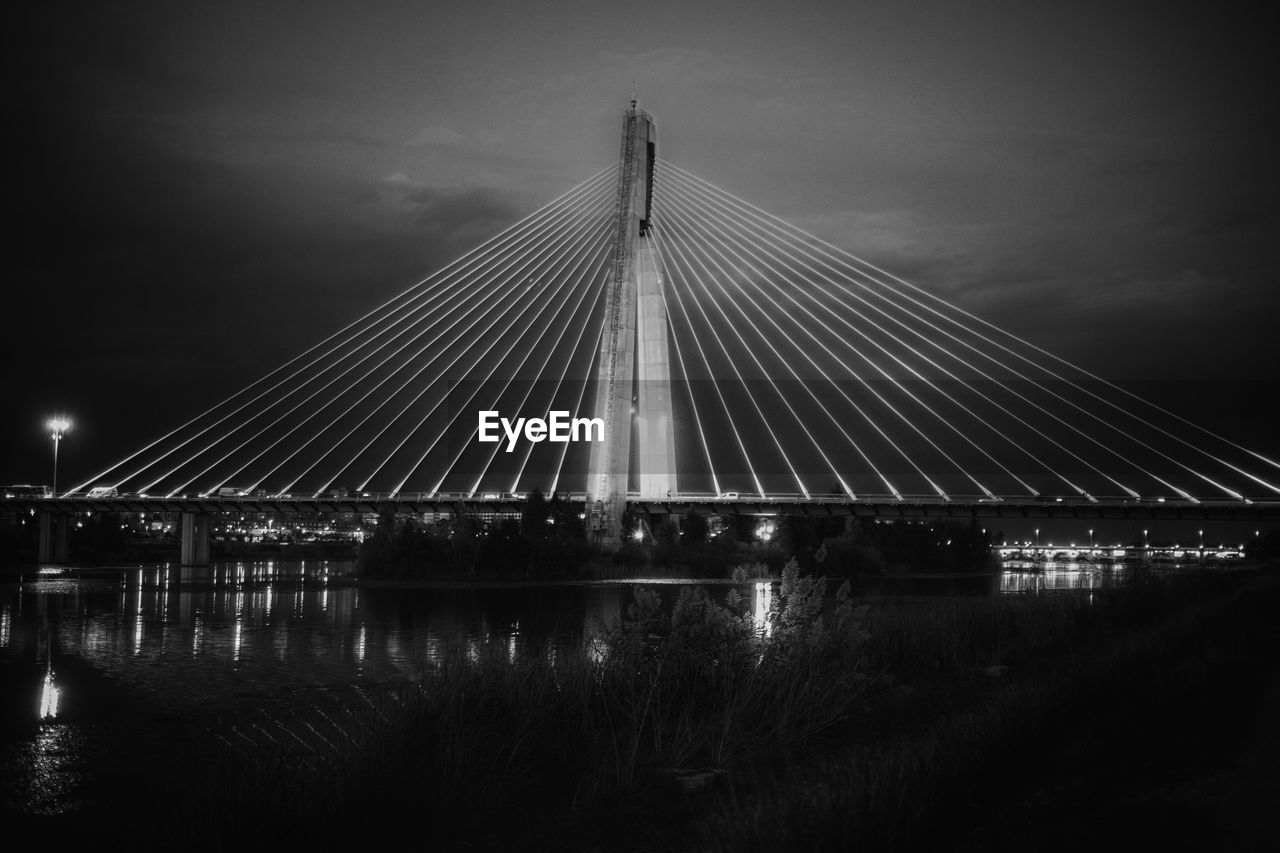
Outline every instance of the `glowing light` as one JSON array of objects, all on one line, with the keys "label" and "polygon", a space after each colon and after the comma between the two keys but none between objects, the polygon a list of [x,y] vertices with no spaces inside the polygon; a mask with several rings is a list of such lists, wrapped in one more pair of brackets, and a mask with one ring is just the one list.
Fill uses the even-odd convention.
[{"label": "glowing light", "polygon": [[43,720],[57,717],[59,708],[60,692],[54,682],[54,672],[49,668],[44,679],[41,694],[39,718]]},{"label": "glowing light", "polygon": [[755,597],[752,620],[755,631],[765,637],[771,636],[773,626],[769,618],[773,603],[773,591],[771,582],[756,582],[754,589]]}]

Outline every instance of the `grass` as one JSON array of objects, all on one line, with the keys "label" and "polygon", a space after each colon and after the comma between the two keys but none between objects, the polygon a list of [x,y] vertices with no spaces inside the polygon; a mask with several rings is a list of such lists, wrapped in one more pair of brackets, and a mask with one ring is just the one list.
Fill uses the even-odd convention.
[{"label": "grass", "polygon": [[[1240,727],[1241,707],[1224,699],[1216,672],[1232,672],[1227,681],[1261,677],[1269,653],[1256,643],[1259,626],[1268,625],[1280,598],[1280,579],[1274,573],[1245,577],[1178,578],[1113,592],[1090,605],[1078,598],[952,602],[879,614],[871,628],[881,628],[871,650],[890,665],[927,683],[911,701],[885,704],[845,737],[839,749],[735,786],[713,805],[692,832],[697,850],[780,850],[1077,849],[1111,844],[1118,810],[1106,810],[1099,791],[1117,792],[1107,783],[1124,769],[1182,749],[1190,729]],[[1015,833],[1003,832],[998,825],[1012,812],[1027,809],[1025,791],[1032,784],[1056,791],[1065,761],[1053,748],[1059,741],[1073,744],[1065,766],[1074,766],[1085,807],[1064,822],[1060,803],[1042,803]],[[1161,839],[1169,849],[1187,849],[1175,830],[1148,824],[1134,835],[1146,845]],[[1122,759],[1092,745],[1100,730],[1128,731],[1128,737],[1106,741]],[[1187,715],[1181,708],[1213,707],[1213,715]],[[998,679],[987,675],[987,666],[1006,665]]]}]

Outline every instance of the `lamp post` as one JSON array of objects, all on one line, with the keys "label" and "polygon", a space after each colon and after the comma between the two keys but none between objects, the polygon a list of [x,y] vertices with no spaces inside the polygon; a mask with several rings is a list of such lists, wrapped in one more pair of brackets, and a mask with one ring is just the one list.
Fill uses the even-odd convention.
[{"label": "lamp post", "polygon": [[1089,528],[1090,542],[1090,549],[1093,550],[1094,546],[1094,530]]},{"label": "lamp post", "polygon": [[59,443],[64,434],[71,428],[71,422],[67,417],[57,416],[47,421],[46,426],[50,431],[53,442],[53,474],[52,491],[55,498],[57,495],[57,468]]}]

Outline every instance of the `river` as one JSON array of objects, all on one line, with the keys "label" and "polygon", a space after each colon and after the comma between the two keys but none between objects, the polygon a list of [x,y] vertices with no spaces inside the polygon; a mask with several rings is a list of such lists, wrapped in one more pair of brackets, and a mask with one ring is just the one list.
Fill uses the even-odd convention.
[{"label": "river", "polygon": [[[452,646],[474,657],[483,653],[556,655],[592,653],[591,638],[623,615],[636,585],[657,586],[669,601],[682,582],[666,580],[564,584],[404,587],[350,581],[351,564],[337,560],[295,563],[252,562],[219,564],[210,583],[178,585],[176,569],[160,567],[87,569],[34,567],[0,580],[0,688],[5,734],[0,740],[0,788],[6,808],[17,813],[56,815],[82,806],[97,767],[110,760],[130,761],[139,750],[157,760],[178,740],[204,736],[238,750],[276,749],[308,754],[335,748],[347,725],[386,698],[388,688],[413,684]],[[855,591],[858,596],[1084,593],[1124,583],[1133,569],[1122,565],[1012,563],[992,575],[870,578]],[[775,592],[769,582],[740,586],[745,606],[761,621]]]}]

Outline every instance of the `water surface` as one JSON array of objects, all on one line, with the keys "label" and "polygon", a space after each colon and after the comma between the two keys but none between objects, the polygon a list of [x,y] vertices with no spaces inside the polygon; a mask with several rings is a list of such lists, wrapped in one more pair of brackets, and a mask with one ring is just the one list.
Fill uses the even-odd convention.
[{"label": "water surface", "polygon": [[[354,567],[347,561],[223,563],[215,567],[210,583],[179,584],[176,568],[32,569],[0,582],[0,675],[5,731],[0,741],[0,787],[7,809],[55,815],[81,806],[102,766],[114,761],[165,761],[178,745],[202,738],[234,750],[274,749],[315,756],[339,749],[353,725],[364,725],[392,687],[414,684],[450,646],[476,657],[482,653],[558,655],[592,653],[592,637],[624,615],[636,585],[657,585],[669,602],[679,585],[668,581],[613,582],[569,585],[397,587],[354,583],[345,577]],[[865,579],[854,592],[865,597],[912,595],[978,596],[1090,592],[1127,583],[1136,569],[1127,565],[1009,563],[998,573],[964,576],[914,576]],[[760,624],[776,591],[768,582],[740,586],[744,602]],[[722,583],[711,590],[718,599],[729,587]]]}]

